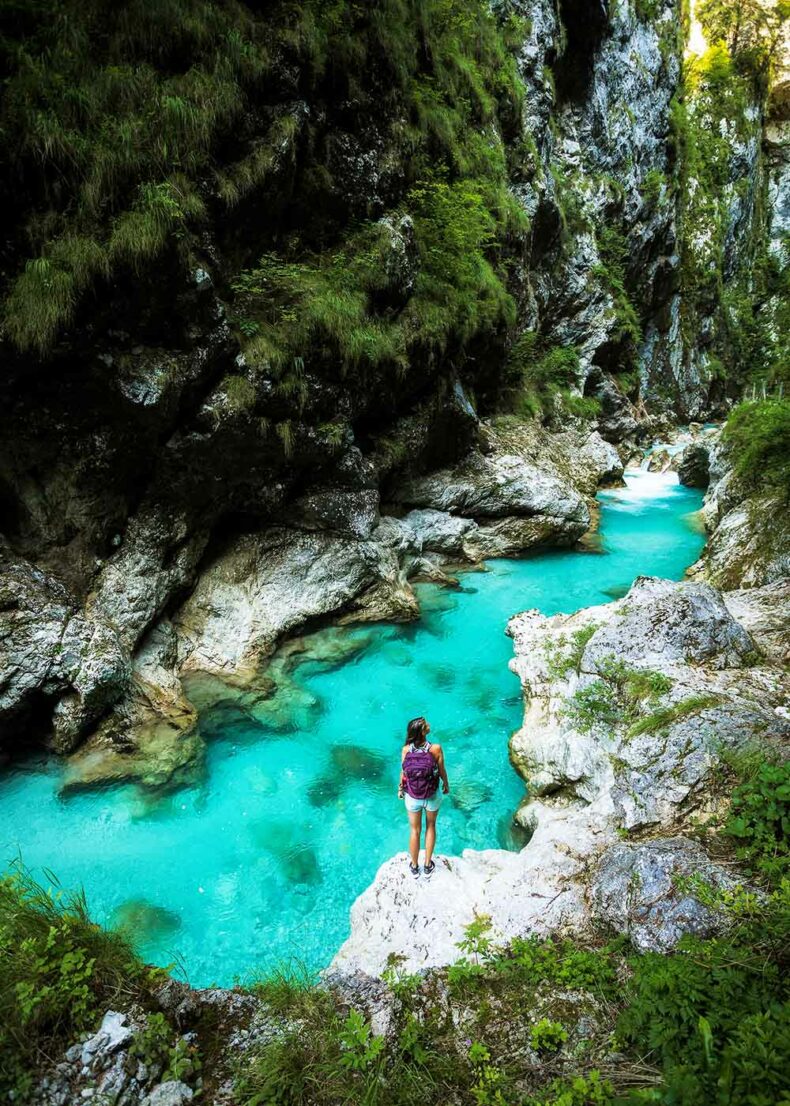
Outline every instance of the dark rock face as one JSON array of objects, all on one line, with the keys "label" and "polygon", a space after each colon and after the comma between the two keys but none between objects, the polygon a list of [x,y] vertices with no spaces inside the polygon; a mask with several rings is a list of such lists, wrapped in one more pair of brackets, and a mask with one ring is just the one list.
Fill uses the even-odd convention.
[{"label": "dark rock face", "polygon": [[678,474],[680,483],[690,487],[707,488],[710,480],[710,459],[708,447],[701,443],[692,443],[683,450],[678,463]]}]

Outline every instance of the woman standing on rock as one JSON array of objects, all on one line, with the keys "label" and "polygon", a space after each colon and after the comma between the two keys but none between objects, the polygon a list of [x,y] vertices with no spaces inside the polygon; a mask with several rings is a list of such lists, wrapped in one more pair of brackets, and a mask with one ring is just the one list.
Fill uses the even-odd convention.
[{"label": "woman standing on rock", "polygon": [[438,743],[431,743],[426,739],[431,727],[423,716],[409,721],[407,729],[407,742],[403,747],[401,757],[401,775],[398,797],[404,798],[410,825],[410,872],[416,878],[420,874],[419,857],[423,809],[426,816],[424,875],[429,878],[435,869],[435,864],[432,858],[436,836],[436,822],[442,798],[438,788],[441,779],[443,794],[450,792],[442,748]]}]

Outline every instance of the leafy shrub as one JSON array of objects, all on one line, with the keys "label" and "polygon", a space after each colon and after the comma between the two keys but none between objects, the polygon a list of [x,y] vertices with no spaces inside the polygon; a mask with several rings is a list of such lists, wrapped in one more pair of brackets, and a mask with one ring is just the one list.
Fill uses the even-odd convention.
[{"label": "leafy shrub", "polygon": [[617,1036],[621,1045],[632,1048],[663,1068],[664,1085],[656,1091],[652,1101],[690,1106],[708,1106],[712,1103],[734,1106],[747,1102],[756,1106],[771,1106],[787,1097],[787,1072],[790,1068],[790,1007],[787,990],[790,944],[790,882],[786,881],[764,902],[751,895],[733,895],[728,903],[731,925],[727,936],[710,941],[686,937],[677,952],[668,956],[651,953],[632,958],[633,976],[627,991],[627,1004],[617,1023]]},{"label": "leafy shrub", "polygon": [[741,404],[731,413],[724,430],[724,437],[731,447],[735,471],[751,489],[764,491],[777,490],[790,499],[790,399],[776,399],[763,402]]},{"label": "leafy shrub", "polygon": [[505,366],[505,383],[510,396],[510,405],[519,415],[550,416],[558,399],[570,413],[583,417],[593,417],[598,413],[599,403],[574,394],[569,389],[578,386],[580,369],[579,356],[575,347],[547,346],[537,332],[527,331],[518,337],[510,349]]},{"label": "leafy shrub", "polygon": [[549,650],[547,660],[547,671],[550,677],[554,679],[563,677],[571,672],[579,672],[585,647],[598,628],[598,623],[591,623],[573,632],[571,636],[571,647],[568,651],[568,638],[561,634],[556,643]]},{"label": "leafy shrub", "polygon": [[494,963],[498,974],[517,981],[522,986],[536,986],[542,983],[548,983],[564,989],[589,991],[603,997],[613,995],[616,985],[615,957],[616,945],[609,945],[593,950],[582,948],[570,940],[532,938],[515,938]]},{"label": "leafy shrub", "polygon": [[737,842],[737,856],[748,865],[747,872],[760,874],[774,883],[790,871],[790,763],[762,763],[753,776],[737,786],[732,796],[730,816],[723,831]]},{"label": "leafy shrub", "polygon": [[542,1017],[533,1027],[530,1033],[530,1042],[533,1049],[539,1053],[549,1053],[558,1051],[568,1039],[568,1033],[560,1023]]},{"label": "leafy shrub", "polygon": [[195,1046],[188,1043],[170,1026],[163,1014],[158,1012],[148,1015],[144,1029],[136,1034],[130,1047],[130,1057],[141,1062],[154,1073],[159,1073],[157,1077],[163,1082],[173,1080],[189,1083],[200,1073],[201,1063]]},{"label": "leafy shrub", "polygon": [[80,1032],[94,1027],[99,1015],[122,994],[134,994],[145,980],[145,970],[121,935],[107,932],[90,921],[84,896],[40,887],[20,868],[0,881],[0,1090],[24,1098],[30,1089],[32,1076],[43,1057],[51,1055],[52,1048],[72,1040]]},{"label": "leafy shrub", "polygon": [[599,1072],[593,1071],[588,1074],[554,1081],[547,1091],[548,1097],[530,1098],[524,1102],[524,1106],[608,1106],[615,1101],[613,1084],[602,1078]]}]

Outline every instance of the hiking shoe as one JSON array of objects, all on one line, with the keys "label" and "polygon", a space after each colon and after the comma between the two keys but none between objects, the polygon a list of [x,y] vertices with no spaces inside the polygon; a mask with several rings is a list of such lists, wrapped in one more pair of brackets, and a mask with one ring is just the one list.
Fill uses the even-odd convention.
[{"label": "hiking shoe", "polygon": [[429,865],[424,867],[424,874],[428,879],[432,875],[435,870],[436,865],[434,861],[432,860]]},{"label": "hiking shoe", "polygon": [[410,863],[409,865],[409,869],[413,877],[417,878],[420,873],[420,865],[414,865]]}]

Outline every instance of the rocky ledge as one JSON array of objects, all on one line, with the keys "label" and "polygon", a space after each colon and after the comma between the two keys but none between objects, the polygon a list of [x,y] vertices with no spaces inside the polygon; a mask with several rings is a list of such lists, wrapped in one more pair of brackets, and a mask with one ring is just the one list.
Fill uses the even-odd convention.
[{"label": "rocky ledge", "polygon": [[464,928],[477,915],[489,915],[497,938],[597,928],[628,935],[639,948],[666,951],[686,932],[709,933],[718,919],[677,877],[697,874],[716,887],[732,883],[727,870],[709,859],[689,835],[695,818],[705,818],[716,806],[714,771],[724,747],[736,748],[754,738],[785,749],[790,743],[790,695],[783,660],[790,620],[790,581],[724,594],[706,584],[639,578],[621,601],[549,618],[534,610],[515,616],[507,626],[516,651],[511,666],[521,679],[525,706],[524,725],[511,739],[512,763],[530,785],[530,797],[515,816],[533,835],[518,854],[493,850],[440,858],[432,881],[415,881],[407,874],[405,854],[386,862],[351,910],[351,934],[333,961],[334,971],[379,974],[394,957],[411,971],[457,961]]}]

